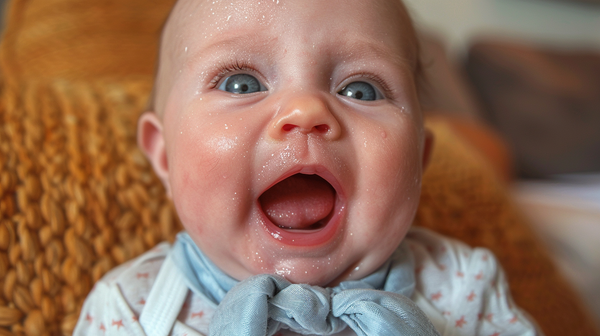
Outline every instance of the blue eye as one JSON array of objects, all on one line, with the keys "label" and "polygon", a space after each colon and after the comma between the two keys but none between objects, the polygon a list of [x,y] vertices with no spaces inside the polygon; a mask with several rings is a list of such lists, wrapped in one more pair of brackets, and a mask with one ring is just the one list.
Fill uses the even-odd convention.
[{"label": "blue eye", "polygon": [[382,99],[381,95],[377,89],[372,85],[366,82],[358,81],[349,84],[337,93],[343,96],[349,97],[354,99],[366,101],[372,101]]},{"label": "blue eye", "polygon": [[236,94],[246,94],[253,93],[261,91],[266,91],[266,89],[254,76],[246,74],[235,74],[225,79],[218,89],[221,90]]}]

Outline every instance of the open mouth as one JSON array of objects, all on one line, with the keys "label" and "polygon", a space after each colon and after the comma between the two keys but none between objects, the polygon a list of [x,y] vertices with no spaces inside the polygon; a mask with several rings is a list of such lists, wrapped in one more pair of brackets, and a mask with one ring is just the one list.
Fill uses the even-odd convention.
[{"label": "open mouth", "polygon": [[317,175],[308,175],[299,173],[291,176],[281,181],[270,188],[260,196],[259,201],[263,211],[272,223],[283,229],[296,230],[313,230],[322,228],[326,223],[333,211],[335,205],[336,193],[335,189],[325,180]]},{"label": "open mouth", "polygon": [[267,220],[267,229],[274,238],[293,245],[310,245],[319,244],[326,241],[333,236],[339,225],[341,211],[343,208],[340,204],[340,196],[332,184],[319,175],[297,173],[286,178],[269,188],[259,197],[258,202]]}]

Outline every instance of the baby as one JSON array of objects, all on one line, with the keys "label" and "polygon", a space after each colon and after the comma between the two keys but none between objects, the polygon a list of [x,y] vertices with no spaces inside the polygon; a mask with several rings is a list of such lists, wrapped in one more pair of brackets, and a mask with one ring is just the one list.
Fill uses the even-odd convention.
[{"label": "baby", "polygon": [[178,0],[164,29],[151,111],[140,116],[138,141],[173,201],[185,229],[173,245],[163,243],[141,257],[108,273],[95,287],[84,306],[74,335],[447,335],[536,335],[534,325],[512,304],[503,274],[489,251],[466,246],[423,229],[410,229],[419,201],[422,172],[428,160],[433,137],[424,128],[416,88],[421,76],[417,38],[407,11],[399,0]]}]

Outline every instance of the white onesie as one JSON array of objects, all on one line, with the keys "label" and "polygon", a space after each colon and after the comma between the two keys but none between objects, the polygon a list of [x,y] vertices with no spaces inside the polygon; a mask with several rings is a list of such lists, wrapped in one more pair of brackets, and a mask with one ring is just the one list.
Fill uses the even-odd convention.
[{"label": "white onesie", "polygon": [[[460,242],[419,227],[410,230],[406,238],[415,261],[416,289],[411,298],[424,312],[442,336],[459,335],[503,336],[514,335],[540,335],[535,326],[518,307],[513,304],[503,272],[491,252],[482,248],[471,248]],[[140,317],[145,309],[159,311],[161,318],[171,312],[171,321],[167,321],[169,334],[181,336],[208,335],[209,324],[216,307],[210,300],[189,290],[182,292],[180,302],[169,302],[173,296],[160,294],[163,287],[154,289],[155,297],[146,304],[155,283],[169,284],[181,277],[173,263],[165,262],[170,248],[169,243],[162,243],[143,255],[110,271],[97,283],[84,303],[74,335],[156,335],[152,332],[145,333],[143,325],[148,328],[148,319],[140,321]],[[347,328],[337,335],[355,335],[351,329]],[[277,336],[297,335],[287,330],[281,330]]]}]

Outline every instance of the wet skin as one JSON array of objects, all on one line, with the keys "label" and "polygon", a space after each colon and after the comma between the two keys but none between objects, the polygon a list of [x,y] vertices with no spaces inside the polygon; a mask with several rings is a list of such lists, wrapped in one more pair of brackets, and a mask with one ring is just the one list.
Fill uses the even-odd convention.
[{"label": "wet skin", "polygon": [[[239,280],[261,273],[278,273],[294,282],[325,286],[366,276],[381,265],[403,239],[413,219],[418,203],[423,165],[427,158],[430,138],[424,133],[415,85],[417,51],[414,33],[407,14],[397,1],[316,0],[288,1],[201,1],[183,0],[178,2],[165,28],[156,87],[155,112],[144,113],[139,122],[139,144],[150,160],[173,200],[184,227],[206,255],[225,272]],[[276,183],[296,174],[317,174],[334,188],[333,209],[322,225],[301,227],[296,230],[281,227],[267,217],[258,199]],[[239,75],[250,75],[257,83]]]}]

